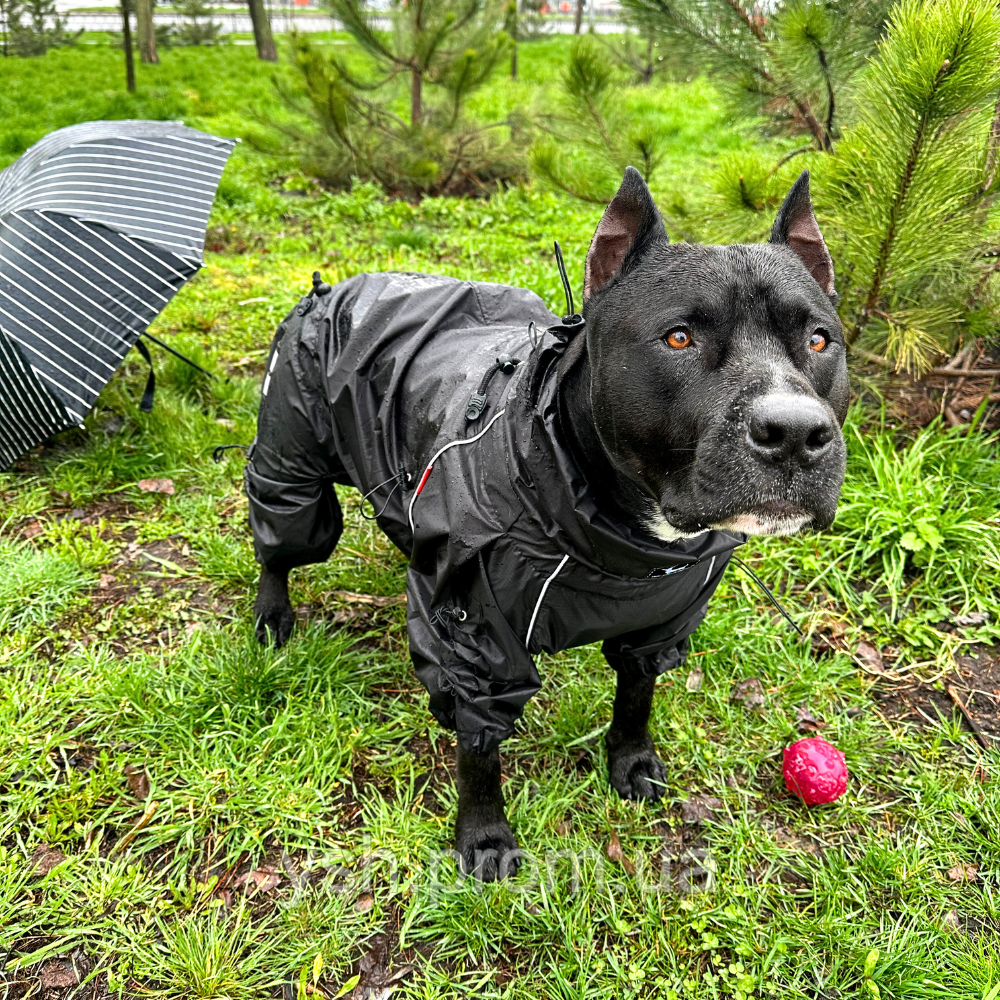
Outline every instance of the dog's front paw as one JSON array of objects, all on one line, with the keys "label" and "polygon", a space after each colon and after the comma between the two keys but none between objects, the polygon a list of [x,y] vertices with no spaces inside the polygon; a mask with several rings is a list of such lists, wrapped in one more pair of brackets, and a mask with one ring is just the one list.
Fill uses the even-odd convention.
[{"label": "dog's front paw", "polygon": [[662,797],[666,780],[666,770],[663,763],[656,754],[651,743],[613,745],[610,739],[608,743],[610,785],[625,799],[656,801]]},{"label": "dog's front paw", "polygon": [[516,874],[520,861],[520,854],[517,843],[506,819],[502,818],[485,822],[466,822],[460,825],[456,832],[456,849],[459,855],[462,870],[465,875],[471,875],[483,882],[490,882]]},{"label": "dog's front paw", "polygon": [[291,635],[295,621],[294,611],[289,603],[280,603],[276,605],[258,601],[255,607],[255,631],[258,641],[264,644],[273,643],[275,648],[279,648],[287,642]]}]

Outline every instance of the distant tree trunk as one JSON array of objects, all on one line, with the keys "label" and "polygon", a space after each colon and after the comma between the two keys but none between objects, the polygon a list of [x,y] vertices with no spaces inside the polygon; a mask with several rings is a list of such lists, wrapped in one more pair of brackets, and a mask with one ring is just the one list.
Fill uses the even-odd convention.
[{"label": "distant tree trunk", "polygon": [[128,0],[120,0],[123,29],[123,38],[125,57],[127,88],[130,93],[134,93],[136,88],[135,73],[132,48],[132,41]]},{"label": "distant tree trunk", "polygon": [[577,0],[574,21],[574,34],[580,34],[582,25],[583,5],[584,0]]},{"label": "distant tree trunk", "polygon": [[277,62],[277,52],[271,28],[263,0],[248,0],[249,9],[258,58],[264,61]]},{"label": "distant tree trunk", "polygon": [[153,19],[153,7],[152,0],[136,0],[136,9],[138,44],[141,62],[149,64],[155,64],[159,63]]},{"label": "distant tree trunk", "polygon": [[519,0],[511,0],[509,10],[506,26],[512,40],[511,71],[511,79],[517,79],[518,73],[518,6]]},{"label": "distant tree trunk", "polygon": [[411,68],[411,125],[415,126],[420,123],[422,116],[422,71],[417,68]]}]

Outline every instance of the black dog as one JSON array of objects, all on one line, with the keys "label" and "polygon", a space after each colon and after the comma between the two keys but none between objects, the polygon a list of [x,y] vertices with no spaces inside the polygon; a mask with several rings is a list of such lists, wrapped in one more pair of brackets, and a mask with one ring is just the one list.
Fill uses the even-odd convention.
[{"label": "black dog", "polygon": [[488,879],[504,873],[516,844],[504,813],[498,748],[540,682],[531,655],[599,640],[619,680],[607,742],[611,785],[625,797],[657,799],[666,777],[647,727],[656,675],[679,664],[732,551],[749,534],[786,534],[831,523],[844,473],[845,451],[839,428],[848,404],[845,347],[836,311],[832,263],[813,215],[805,172],[786,197],[767,245],[672,245],[640,174],[629,167],[592,240],[586,263],[583,316],[554,317],[536,296],[517,288],[415,275],[362,275],[332,288],[318,281],[282,325],[273,344],[246,482],[261,577],[256,606],[259,635],[283,644],[292,630],[288,571],[329,557],[343,527],[333,483],[353,484],[370,498],[384,531],[408,555],[407,614],[412,657],[436,718],[459,734],[457,846],[465,867]]}]

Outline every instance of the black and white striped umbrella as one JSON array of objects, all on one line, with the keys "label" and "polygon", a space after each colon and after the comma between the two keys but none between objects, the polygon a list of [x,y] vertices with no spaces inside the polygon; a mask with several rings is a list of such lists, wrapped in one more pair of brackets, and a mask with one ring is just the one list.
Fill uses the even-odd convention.
[{"label": "black and white striped umbrella", "polygon": [[206,224],[217,186],[234,143],[172,122],[112,121],[75,125],[47,135],[0,174],[0,471],[53,433],[79,425],[127,353],[184,282],[201,267]]}]

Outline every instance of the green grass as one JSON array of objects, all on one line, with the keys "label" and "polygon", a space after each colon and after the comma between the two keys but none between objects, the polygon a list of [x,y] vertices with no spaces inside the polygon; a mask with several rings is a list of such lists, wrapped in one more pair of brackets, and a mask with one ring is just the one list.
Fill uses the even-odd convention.
[{"label": "green grass", "polygon": [[[741,572],[729,573],[695,639],[691,664],[705,675],[700,690],[688,691],[686,671],[660,680],[652,726],[669,774],[665,802],[652,808],[619,801],[607,787],[602,733],[610,717],[613,680],[596,647],[539,659],[544,686],[504,751],[508,810],[521,844],[543,861],[553,853],[551,885],[527,868],[508,885],[464,883],[447,857],[455,808],[450,736],[433,723],[408,661],[403,607],[354,604],[343,592],[390,597],[403,591],[405,562],[342,491],[348,530],[330,562],[293,575],[293,598],[304,610],[295,639],[281,652],[258,647],[250,635],[254,570],[237,452],[214,465],[212,446],[251,440],[262,359],[275,327],[319,267],[329,281],[374,268],[426,270],[526,285],[561,309],[550,240],[561,239],[576,287],[598,210],[528,186],[479,201],[390,202],[364,184],[348,195],[316,191],[292,167],[242,144],[227,171],[215,209],[206,268],[170,304],[154,330],[218,374],[206,381],[161,356],[155,412],[138,412],[146,366],[130,359],[80,431],[65,435],[0,482],[0,954],[14,997],[28,992],[45,960],[73,954],[91,981],[80,993],[218,998],[349,995],[378,933],[385,934],[390,967],[416,966],[395,985],[399,997],[622,998],[839,997],[989,1000],[1000,979],[996,754],[985,755],[951,715],[921,729],[883,717],[871,696],[872,680],[843,653],[817,658],[781,626]],[[755,545],[749,558],[806,626],[842,617],[850,635],[895,645],[897,667],[932,675],[960,641],[995,638],[995,622],[956,638],[932,627],[960,610],[997,608],[996,441],[932,428],[910,436],[855,407],[848,426],[851,465],[836,529],[821,536]],[[267,77],[244,48],[169,52],[159,68],[140,67],[140,95],[126,98],[116,80],[118,54],[97,48],[4,63],[0,143],[10,158],[49,128],[100,115],[175,117],[231,136],[253,133],[248,104],[270,100]],[[702,81],[649,93],[675,130],[662,198],[699,199],[725,151],[751,140],[721,118],[710,87]],[[800,807],[780,787],[780,749],[794,738],[800,705],[829,723],[823,734],[848,755],[850,792],[829,808]],[[523,47],[524,93],[552,81],[563,42]],[[722,800],[714,821],[685,825],[679,804],[699,792]],[[757,675],[768,697],[760,712],[730,701],[734,682]],[[33,874],[32,856],[44,843],[64,858],[46,874]],[[171,477],[174,495],[142,493],[138,479]],[[977,865],[976,881],[954,881],[946,873],[960,863]],[[636,873],[606,855],[613,834]],[[482,100],[514,100],[503,79]],[[276,884],[253,893],[248,871]],[[580,854],[578,886],[569,860],[558,852]]]}]

